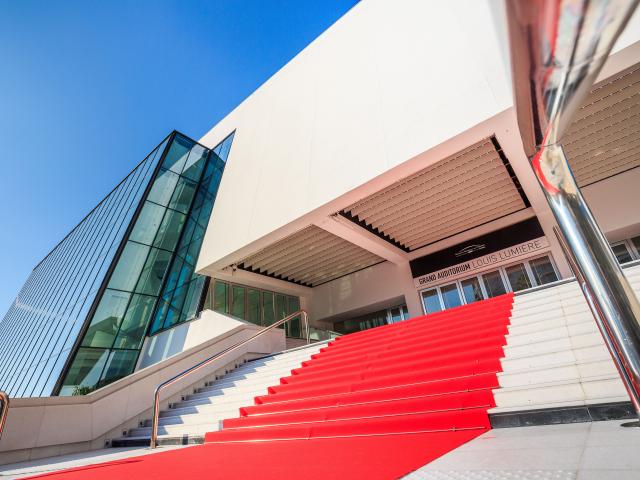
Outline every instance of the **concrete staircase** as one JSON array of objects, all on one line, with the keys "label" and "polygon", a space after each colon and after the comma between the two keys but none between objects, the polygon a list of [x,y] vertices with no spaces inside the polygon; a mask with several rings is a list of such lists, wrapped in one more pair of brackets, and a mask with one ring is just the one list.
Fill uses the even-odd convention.
[{"label": "concrete staircase", "polygon": [[[503,371],[497,375],[501,388],[494,390],[496,408],[489,410],[490,414],[573,406],[579,406],[630,401],[590,311],[576,281],[521,295],[515,297],[504,357],[501,362]],[[636,293],[640,293],[640,265],[623,270]]]},{"label": "concrete staircase", "polygon": [[[303,361],[307,360],[327,343],[319,342],[308,346],[301,347],[281,353],[249,361],[212,381],[205,382],[191,394],[183,396],[181,401],[170,405],[169,409],[160,412],[158,435],[158,445],[193,444],[204,443],[204,433],[219,430],[223,419],[237,416],[240,407],[252,404],[254,397],[266,394],[268,387],[279,383],[279,378],[289,376],[292,369],[299,368]],[[137,428],[129,430],[125,436],[112,440],[111,445],[115,447],[149,445],[151,430],[151,420],[147,419]]]}]

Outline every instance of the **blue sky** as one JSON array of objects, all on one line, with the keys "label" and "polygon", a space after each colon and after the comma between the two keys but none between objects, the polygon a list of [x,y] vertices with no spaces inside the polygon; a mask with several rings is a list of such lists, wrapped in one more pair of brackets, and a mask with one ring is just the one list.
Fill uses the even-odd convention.
[{"label": "blue sky", "polygon": [[0,0],[0,161],[2,184],[0,191],[0,319],[34,266],[57,242],[171,130],[177,129],[197,139],[355,4],[356,0],[197,0],[65,1]]}]

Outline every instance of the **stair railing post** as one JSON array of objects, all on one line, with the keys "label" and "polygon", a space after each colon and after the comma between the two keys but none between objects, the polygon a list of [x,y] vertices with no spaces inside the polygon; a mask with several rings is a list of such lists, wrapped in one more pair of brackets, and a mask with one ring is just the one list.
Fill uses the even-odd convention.
[{"label": "stair railing post", "polygon": [[5,391],[0,391],[0,401],[2,404],[2,410],[0,413],[0,440],[2,437],[3,431],[5,426],[10,406],[10,400],[8,395]]}]

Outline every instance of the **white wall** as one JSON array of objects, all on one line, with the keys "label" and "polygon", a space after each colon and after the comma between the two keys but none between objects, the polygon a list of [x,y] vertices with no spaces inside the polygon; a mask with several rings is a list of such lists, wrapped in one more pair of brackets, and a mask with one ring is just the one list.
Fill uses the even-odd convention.
[{"label": "white wall", "polygon": [[332,200],[359,185],[509,107],[511,103],[511,93],[489,2],[474,0],[444,2],[368,0],[361,2],[260,88],[200,140],[212,146],[235,128],[236,134],[198,264],[200,270],[240,248]]},{"label": "white wall", "polygon": [[[405,294],[411,314],[418,314],[419,303],[406,286],[411,280],[406,261],[456,243],[515,221],[518,214],[536,215],[541,222],[562,277],[571,273],[551,229],[555,222],[523,152],[512,103],[506,32],[502,0],[453,0],[445,3],[420,0],[363,0],[256,91],[200,140],[212,147],[233,130],[237,131],[197,265],[198,272],[221,278],[235,274],[239,283],[259,285],[259,275],[219,270],[247,255],[311,223],[327,228],[328,216],[349,204],[489,136],[496,135],[533,206],[530,212],[524,211],[445,240],[399,260],[380,254],[398,266],[383,264],[315,288],[298,292],[314,319],[325,318]],[[635,15],[605,68],[607,76],[634,63],[640,58],[640,15]],[[269,278],[273,290],[284,291],[290,283]],[[337,234],[366,248],[364,236],[351,238]],[[379,280],[372,273],[384,271]]]},{"label": "white wall", "polygon": [[608,238],[612,242],[640,234],[640,168],[636,168],[583,188],[582,191],[588,204],[601,228]]},{"label": "white wall", "polygon": [[[223,314],[210,310],[204,310],[197,319],[181,324],[152,336],[146,338],[138,363],[137,370],[150,366],[172,356],[229,333],[238,328],[243,328],[248,324]],[[280,335],[279,339],[272,338],[271,352],[285,349],[284,335]]]},{"label": "white wall", "polygon": [[309,307],[310,315],[313,320],[320,320],[376,304],[382,304],[398,297],[403,297],[407,304],[411,316],[421,315],[422,311],[417,291],[414,286],[410,270],[408,264],[402,265],[395,265],[389,262],[384,262],[324,284],[314,288]]}]

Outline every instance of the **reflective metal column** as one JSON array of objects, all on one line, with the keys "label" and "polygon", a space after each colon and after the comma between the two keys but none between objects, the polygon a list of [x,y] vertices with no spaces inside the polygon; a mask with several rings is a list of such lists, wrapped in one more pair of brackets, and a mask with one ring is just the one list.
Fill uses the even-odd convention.
[{"label": "reflective metal column", "polygon": [[604,323],[602,332],[616,362],[624,370],[621,374],[635,408],[640,417],[640,306],[613,253],[580,192],[561,144],[562,135],[571,124],[573,115],[590,90],[615,42],[637,5],[639,0],[506,0],[515,98],[519,126],[525,150],[570,251],[570,255],[587,287],[582,290],[594,309],[601,314]]}]

